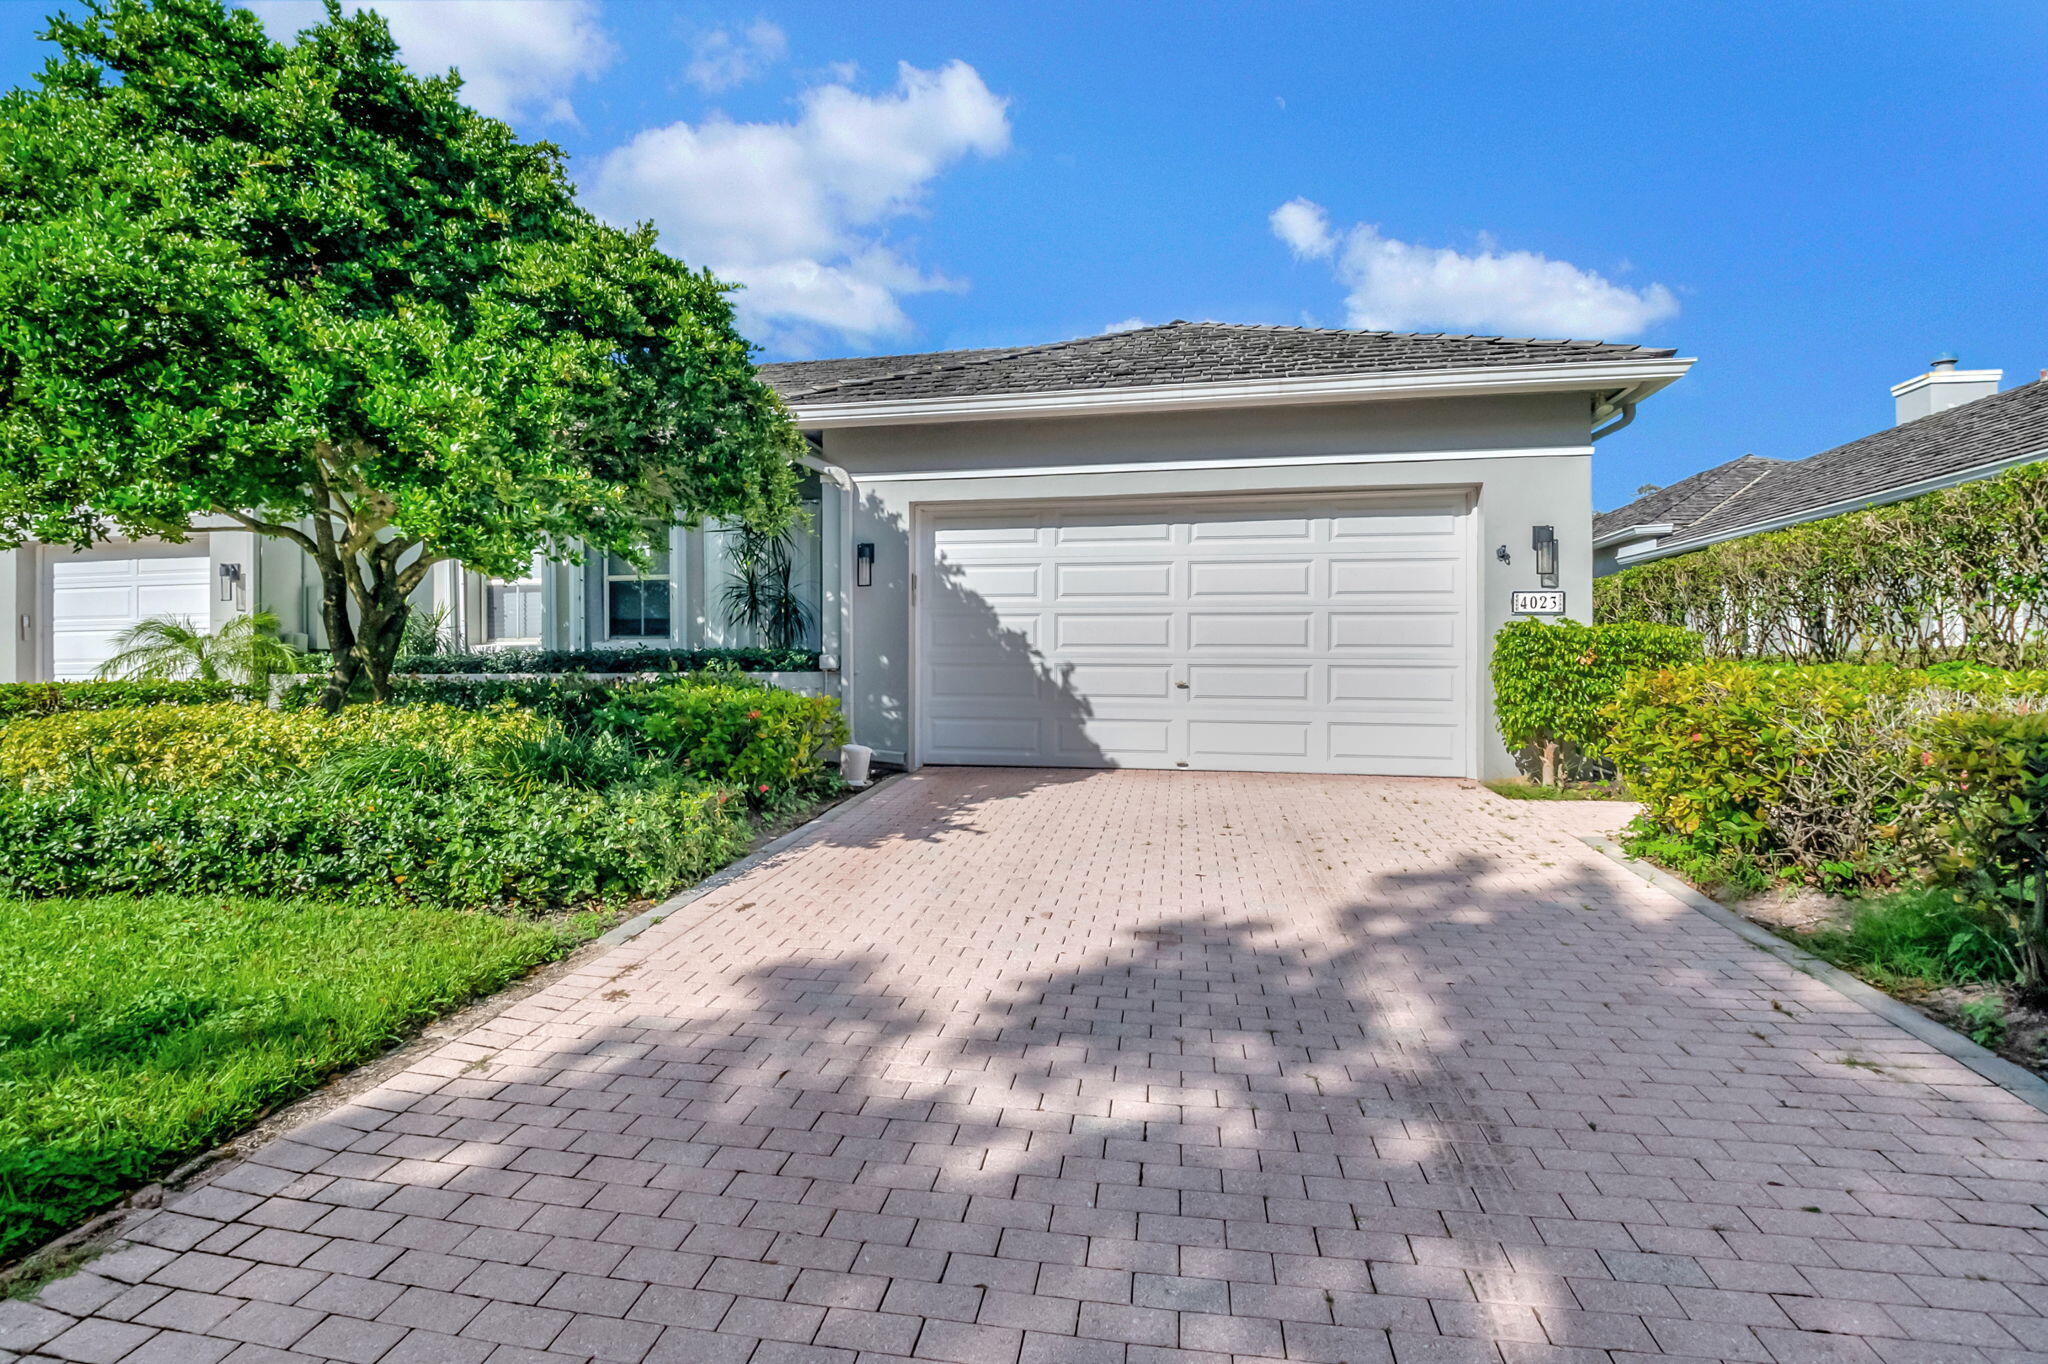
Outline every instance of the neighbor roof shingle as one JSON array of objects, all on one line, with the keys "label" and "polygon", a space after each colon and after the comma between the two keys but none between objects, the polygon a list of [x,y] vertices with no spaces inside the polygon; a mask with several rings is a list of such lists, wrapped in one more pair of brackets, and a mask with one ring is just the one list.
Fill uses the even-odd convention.
[{"label": "neighbor roof shingle", "polygon": [[[1669,522],[1678,528],[1656,546],[1660,555],[1763,524],[1799,518],[1847,502],[1878,501],[1900,488],[2023,457],[2048,455],[2048,381],[2036,381],[1899,425],[1797,461],[1769,461],[1750,456],[1711,469],[1595,518],[1595,535],[1633,525]],[[1697,495],[1702,489],[1717,490],[1721,496]]]},{"label": "neighbor roof shingle", "polygon": [[1590,341],[1357,331],[1177,321],[1162,325],[1025,348],[958,351],[853,360],[782,363],[760,366],[763,376],[791,403],[855,403],[1272,379],[1667,358],[1673,350]]}]

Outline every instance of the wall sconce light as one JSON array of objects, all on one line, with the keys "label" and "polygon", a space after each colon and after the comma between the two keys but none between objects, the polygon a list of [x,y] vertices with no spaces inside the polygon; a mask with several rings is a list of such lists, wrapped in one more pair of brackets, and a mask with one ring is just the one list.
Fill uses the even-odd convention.
[{"label": "wall sconce light", "polygon": [[860,587],[868,587],[872,585],[875,550],[875,545],[871,542],[861,542],[856,545],[856,585]]},{"label": "wall sconce light", "polygon": [[1553,527],[1548,525],[1532,526],[1532,547],[1535,558],[1535,566],[1541,587],[1556,588],[1558,580],[1558,549]]},{"label": "wall sconce light", "polygon": [[223,563],[218,566],[219,588],[219,599],[224,602],[235,601],[243,579],[243,569],[239,563]]}]

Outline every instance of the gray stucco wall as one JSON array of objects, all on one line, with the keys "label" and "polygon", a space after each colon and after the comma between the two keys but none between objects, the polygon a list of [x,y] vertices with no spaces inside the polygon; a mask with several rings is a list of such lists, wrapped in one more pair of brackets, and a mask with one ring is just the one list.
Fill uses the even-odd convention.
[{"label": "gray stucco wall", "polygon": [[[912,526],[920,509],[963,502],[1257,492],[1385,490],[1456,487],[1473,491],[1479,550],[1477,607],[1482,641],[1507,621],[1510,591],[1539,586],[1529,545],[1531,525],[1553,524],[1560,538],[1560,584],[1576,617],[1590,607],[1590,409],[1585,395],[1563,394],[1080,418],[1032,419],[832,430],[824,438],[824,455],[855,475],[935,473],[863,484],[843,553],[862,540],[878,546],[872,586],[851,586],[843,692],[855,737],[891,761],[904,761],[910,747]],[[1494,734],[1481,654],[1478,673],[1482,775],[1510,775],[1514,765]],[[1233,460],[1274,461],[1253,466],[1194,468],[1088,468]],[[1493,552],[1504,543],[1513,561],[1503,566]]]}]

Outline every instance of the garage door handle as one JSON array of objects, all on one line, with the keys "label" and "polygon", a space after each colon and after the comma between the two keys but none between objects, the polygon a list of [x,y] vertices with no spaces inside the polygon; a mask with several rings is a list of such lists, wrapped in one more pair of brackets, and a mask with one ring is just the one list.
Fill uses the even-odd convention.
[{"label": "garage door handle", "polygon": [[1180,681],[1175,683],[1176,688],[1181,689],[1188,689],[1190,684],[1185,681]]}]

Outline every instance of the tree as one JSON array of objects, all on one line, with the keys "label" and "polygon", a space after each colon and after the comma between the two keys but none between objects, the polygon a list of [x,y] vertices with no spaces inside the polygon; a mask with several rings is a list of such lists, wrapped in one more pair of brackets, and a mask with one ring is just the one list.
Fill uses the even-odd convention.
[{"label": "tree", "polygon": [[260,611],[235,616],[218,630],[209,632],[187,619],[167,616],[150,617],[124,629],[112,641],[118,651],[97,670],[101,678],[132,680],[192,680],[263,686],[272,674],[291,671],[298,663],[299,653],[277,637],[278,617]]},{"label": "tree", "polygon": [[412,592],[436,564],[452,560],[493,576],[517,576],[540,550],[570,559],[611,552],[642,563],[671,523],[713,517],[778,532],[795,516],[797,434],[735,331],[725,285],[657,250],[653,228],[611,229],[576,206],[559,149],[524,142],[459,102],[459,79],[408,73],[380,16],[338,10],[287,45],[270,40],[253,14],[215,0],[90,0],[82,18],[53,17],[44,35],[59,48],[32,87],[0,98],[0,546],[34,539],[80,547],[113,535],[183,539],[204,524],[232,523],[299,545],[317,565],[333,669],[324,700],[338,707],[361,676],[384,698]]}]

